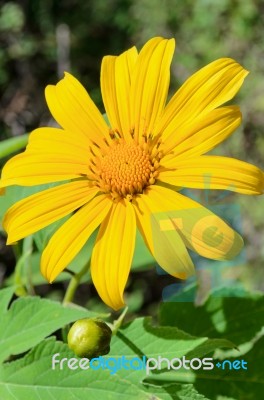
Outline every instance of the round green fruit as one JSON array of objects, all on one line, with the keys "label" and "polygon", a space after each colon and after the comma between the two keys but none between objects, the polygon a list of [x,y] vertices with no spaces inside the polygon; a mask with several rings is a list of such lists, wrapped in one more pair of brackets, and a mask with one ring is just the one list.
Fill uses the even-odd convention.
[{"label": "round green fruit", "polygon": [[94,318],[89,319],[82,319],[75,322],[70,329],[68,335],[68,345],[78,357],[82,357],[93,358],[102,355],[108,354],[110,350],[110,344],[112,332],[108,325],[104,321]]}]

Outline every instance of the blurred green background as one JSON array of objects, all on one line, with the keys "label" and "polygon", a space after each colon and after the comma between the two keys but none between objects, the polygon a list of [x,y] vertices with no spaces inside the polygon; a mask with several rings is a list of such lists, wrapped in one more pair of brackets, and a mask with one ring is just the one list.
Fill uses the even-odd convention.
[{"label": "blurred green background", "polygon": [[[243,115],[243,123],[233,136],[217,149],[218,153],[251,162],[263,168],[264,148],[264,52],[263,29],[264,1],[260,0],[107,0],[21,0],[21,1],[0,1],[0,90],[1,94],[0,117],[0,140],[16,136],[51,123],[51,117],[44,100],[44,89],[47,84],[54,83],[63,76],[63,70],[71,71],[84,85],[98,106],[103,110],[99,85],[100,79],[100,64],[103,56],[109,54],[118,54],[134,44],[139,48],[152,36],[176,37],[177,47],[171,70],[171,95],[184,80],[202,66],[220,57],[232,57],[251,71],[239,94],[233,103],[240,104]],[[264,258],[263,234],[264,228],[263,213],[264,197],[250,197],[233,194],[227,200],[241,206],[242,233],[246,243],[245,260],[226,272],[233,278],[243,283],[247,288],[264,290],[263,262]],[[3,236],[1,241],[2,269],[7,270],[10,256],[6,250]],[[207,287],[206,278],[200,270],[201,285]],[[158,286],[161,278],[152,271],[153,278]],[[165,283],[174,283],[172,277]],[[201,199],[205,205],[207,200]]]}]

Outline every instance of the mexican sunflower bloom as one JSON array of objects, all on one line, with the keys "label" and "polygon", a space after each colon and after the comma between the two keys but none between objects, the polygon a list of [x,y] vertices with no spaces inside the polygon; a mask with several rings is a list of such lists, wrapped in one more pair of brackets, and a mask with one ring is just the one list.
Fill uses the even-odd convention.
[{"label": "mexican sunflower bloom", "polygon": [[[236,159],[205,154],[227,138],[241,123],[241,114],[238,107],[233,105],[221,106],[235,96],[248,73],[241,65],[229,58],[221,58],[209,64],[190,77],[166,104],[170,77],[170,67],[175,45],[175,41],[157,37],[148,41],[139,53],[134,47],[118,56],[107,56],[103,58],[101,70],[101,91],[109,126],[79,81],[67,72],[57,85],[49,85],[45,92],[48,107],[61,128],[43,127],[32,132],[26,150],[8,161],[3,169],[1,186],[16,185],[28,186],[57,182],[61,183],[15,203],[6,213],[3,224],[8,234],[8,244],[13,243],[72,213],[71,217],[55,232],[42,254],[41,265],[42,273],[50,283],[63,271],[84,245],[92,233],[99,228],[91,259],[91,273],[93,282],[103,301],[115,310],[124,305],[123,295],[134,253],[136,230],[138,228],[148,248],[162,268],[175,277],[186,278],[194,273],[194,266],[187,249],[191,249],[206,257],[219,260],[234,257],[243,247],[243,239],[222,220],[196,202],[180,193],[181,188],[204,188],[204,177],[210,175],[210,188],[230,190],[249,195],[260,194],[263,190],[263,173],[257,167]],[[171,211],[182,212],[188,212],[187,222],[171,217]],[[209,231],[210,241],[205,243],[202,232]],[[154,217],[161,213],[162,219],[158,227],[159,219]]]}]

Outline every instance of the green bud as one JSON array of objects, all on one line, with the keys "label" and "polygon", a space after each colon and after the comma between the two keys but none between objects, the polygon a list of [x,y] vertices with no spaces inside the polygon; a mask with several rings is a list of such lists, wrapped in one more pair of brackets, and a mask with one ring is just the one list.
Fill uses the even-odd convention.
[{"label": "green bud", "polygon": [[93,358],[102,355],[108,354],[110,350],[110,344],[112,332],[108,325],[104,321],[94,318],[89,319],[82,319],[75,322],[70,329],[68,335],[68,345],[70,349],[72,349],[77,356],[82,357]]}]

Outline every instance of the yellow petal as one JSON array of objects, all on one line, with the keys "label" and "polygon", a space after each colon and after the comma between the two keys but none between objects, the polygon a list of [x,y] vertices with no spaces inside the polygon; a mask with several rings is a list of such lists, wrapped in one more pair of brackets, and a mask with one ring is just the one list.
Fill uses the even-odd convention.
[{"label": "yellow petal", "polygon": [[[205,257],[218,260],[230,259],[236,256],[241,250],[243,246],[243,238],[231,228],[220,218],[196,202],[179,193],[169,189],[156,185],[149,188],[146,192],[146,194],[141,196],[139,206],[144,195],[144,202],[150,204],[152,214],[152,218],[160,222],[160,228],[162,232],[172,230],[176,230],[179,234],[187,247],[195,251]],[[150,221],[144,236],[150,235],[152,229]],[[154,234],[157,230],[152,233],[152,240]],[[168,216],[164,219],[164,214]],[[145,230],[146,223],[143,227]],[[154,255],[155,253],[155,245],[154,247]]]},{"label": "yellow petal", "polygon": [[88,168],[91,154],[89,148],[90,144],[87,138],[81,137],[76,140],[76,136],[70,132],[55,128],[43,127],[35,130],[30,134],[28,144],[24,153],[18,155],[9,160],[3,168],[1,186],[15,185],[13,184],[29,186],[33,185],[66,180],[75,178],[91,174]]},{"label": "yellow petal", "polygon": [[130,110],[129,106],[130,102],[130,94],[131,76],[137,57],[137,49],[134,47],[117,57],[113,56],[107,56],[103,58],[101,70],[101,87],[103,100],[106,112],[112,128],[114,130],[118,130],[121,135],[127,140],[131,140],[130,129],[131,129],[130,116]]},{"label": "yellow petal", "polygon": [[2,171],[1,182],[1,187],[12,185],[32,186],[35,185],[67,180],[89,175],[88,162],[80,157],[78,160],[78,154],[48,153],[24,152],[13,157],[6,163]]},{"label": "yellow petal", "polygon": [[91,235],[104,219],[109,211],[112,203],[105,195],[99,195],[92,199],[88,204],[84,206],[59,228],[57,232],[53,235],[43,253],[41,260],[41,271],[45,278],[51,282],[62,272],[78,253],[87,241]]},{"label": "yellow petal", "polygon": [[233,98],[238,91],[248,73],[243,67],[231,59],[226,58],[222,58],[211,63],[201,69],[189,78],[174,95],[167,106],[161,119],[157,125],[154,134],[161,132],[164,140],[173,135],[177,134],[182,126],[193,121],[195,118],[205,115],[212,110],[218,107]]},{"label": "yellow petal", "polygon": [[183,241],[176,229],[162,229],[160,222],[163,221],[168,221],[169,218],[166,212],[159,210],[164,209],[163,204],[156,202],[155,193],[156,189],[148,189],[146,193],[137,197],[136,210],[138,221],[138,225],[142,235],[150,250],[160,266],[167,272],[172,275],[179,278],[184,279],[194,274],[194,266]]},{"label": "yellow petal", "polygon": [[[134,202],[137,222],[137,225],[143,238],[145,243],[152,255],[154,255],[154,248],[152,231],[151,220],[151,212],[148,206],[148,204],[146,200],[146,196],[144,195],[139,194],[136,198]],[[150,192],[151,194],[151,189],[147,189],[145,192],[148,196]]]},{"label": "yellow petal", "polygon": [[[151,220],[151,215],[169,211],[176,209],[177,210],[181,210],[186,208],[186,205],[184,201],[179,201],[179,199],[185,199],[185,197],[180,195],[182,197],[177,198],[177,202],[176,207],[168,197],[174,198],[175,192],[171,190],[161,187],[157,185],[153,185],[144,190],[144,194],[140,194],[136,197],[135,202],[135,208],[137,220],[137,224],[145,242],[151,253],[154,255],[153,230]],[[164,193],[167,197],[163,199],[160,193]],[[192,203],[194,208],[194,204],[198,207],[201,206],[197,203]]]},{"label": "yellow petal", "polygon": [[188,124],[188,123],[181,127],[178,132],[168,137],[163,144],[164,153],[170,153],[173,149],[173,155],[170,154],[162,160],[162,164],[168,168],[173,165],[175,157],[180,158],[188,158],[201,155],[209,151],[214,148],[220,143],[230,136],[241,123],[241,113],[238,106],[229,106],[216,109],[211,111],[206,115],[196,119]]},{"label": "yellow petal", "polygon": [[26,152],[36,153],[57,152],[68,153],[76,156],[76,160],[80,157],[88,162],[90,143],[88,139],[84,137],[79,137],[77,141],[76,135],[71,132],[56,128],[46,127],[42,127],[32,131],[29,136],[28,144],[26,148]]},{"label": "yellow petal", "polygon": [[124,306],[123,293],[128,278],[134,251],[136,232],[136,221],[133,207],[128,201],[121,201],[114,204],[109,217],[102,222],[92,254],[91,265],[91,273],[94,284],[101,298],[107,305],[116,310]]},{"label": "yellow petal", "polygon": [[3,222],[3,226],[8,234],[8,239],[7,243],[10,244],[39,230],[67,215],[81,206],[93,198],[97,194],[98,189],[92,188],[87,181],[77,181],[65,184],[37,193],[19,201],[10,208],[5,215]]},{"label": "yellow petal", "polygon": [[45,92],[47,104],[54,118],[64,129],[77,135],[75,140],[78,140],[78,134],[80,137],[84,136],[100,145],[104,146],[103,137],[108,137],[108,133],[109,129],[106,124],[101,114],[84,88],[77,79],[68,73],[65,73],[65,76],[56,86],[52,85],[47,85]]},{"label": "yellow petal", "polygon": [[170,66],[175,46],[174,39],[168,40],[160,38],[153,38],[146,43],[139,54],[131,80],[130,108],[131,110],[131,124],[134,129],[135,139],[145,134],[152,134],[153,127],[163,111],[167,97],[170,78]]},{"label": "yellow petal", "polygon": [[264,189],[264,181],[262,171],[254,165],[235,159],[227,157],[215,156],[206,156],[208,155],[185,160],[181,159],[178,161],[176,157],[173,164],[174,170],[168,171],[160,171],[158,178],[161,182],[164,182],[173,185],[191,188],[208,189],[219,189],[232,191],[251,195],[256,194],[262,194]]}]

